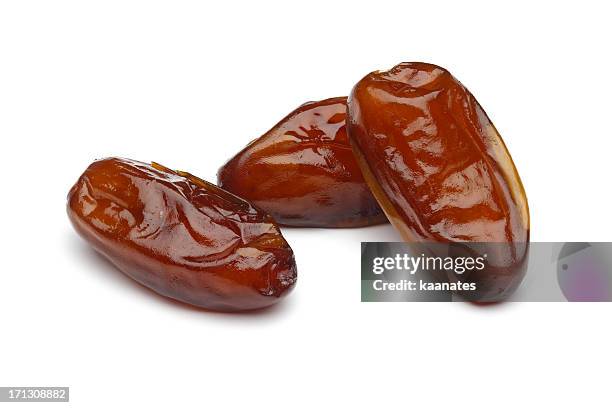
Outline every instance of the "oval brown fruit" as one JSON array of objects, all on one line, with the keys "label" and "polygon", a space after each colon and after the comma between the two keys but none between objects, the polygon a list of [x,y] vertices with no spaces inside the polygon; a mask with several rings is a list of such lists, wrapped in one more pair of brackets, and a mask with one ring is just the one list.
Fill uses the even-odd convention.
[{"label": "oval brown fruit", "polygon": [[348,100],[348,132],[357,160],[368,183],[389,219],[407,242],[463,242],[506,243],[488,247],[495,255],[489,257],[490,267],[476,277],[480,287],[472,300],[495,301],[507,297],[520,283],[525,272],[529,235],[529,217],[527,199],[518,173],[502,139],[483,109],[470,92],[444,68],[427,63],[402,63],[387,71],[370,73],[355,85]]},{"label": "oval brown fruit", "polygon": [[272,218],[238,197],[187,173],[171,170],[155,163],[149,164],[127,159],[110,158],[94,162],[85,171],[69,192],[67,207],[68,215],[77,232],[97,250],[127,275],[147,287],[164,296],[207,309],[222,311],[236,311],[262,308],[274,304],[289,292],[296,282],[297,272],[293,253]]},{"label": "oval brown fruit", "polygon": [[218,173],[218,185],[227,190],[248,200],[258,207],[272,215],[279,224],[290,226],[309,227],[357,227],[383,223],[386,218],[366,184],[355,160],[346,133],[346,97],[338,97],[316,102],[306,103],[292,112],[269,131],[251,143],[223,166]]}]

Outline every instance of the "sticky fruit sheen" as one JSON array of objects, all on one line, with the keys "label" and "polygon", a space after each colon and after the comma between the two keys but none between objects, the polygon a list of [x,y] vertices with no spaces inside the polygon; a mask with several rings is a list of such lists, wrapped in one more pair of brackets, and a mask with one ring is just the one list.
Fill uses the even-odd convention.
[{"label": "sticky fruit sheen", "polygon": [[346,97],[338,97],[316,102],[309,102],[296,109],[265,134],[251,143],[223,166],[218,173],[218,184],[223,188],[248,200],[258,207],[271,214],[280,225],[310,227],[358,227],[386,222],[386,218],[365,182],[351,150],[346,133]]},{"label": "sticky fruit sheen", "polygon": [[77,231],[84,239],[128,276],[161,295],[200,307],[222,311],[237,311],[262,308],[276,303],[291,290],[296,281],[297,271],[293,253],[272,218],[238,197],[187,173],[171,170],[155,163],[149,164],[127,159],[111,158],[92,162],[69,192],[67,207],[68,216]]},{"label": "sticky fruit sheen", "polygon": [[519,175],[500,135],[474,96],[444,68],[427,63],[402,63],[387,71],[370,73],[355,85],[348,99],[348,132],[357,160],[370,187],[390,220],[407,242],[491,242],[507,244],[492,247],[497,256],[490,257],[491,268],[479,277],[480,289],[475,300],[490,301],[501,300],[515,289],[523,277],[529,237],[529,219],[527,199]]}]

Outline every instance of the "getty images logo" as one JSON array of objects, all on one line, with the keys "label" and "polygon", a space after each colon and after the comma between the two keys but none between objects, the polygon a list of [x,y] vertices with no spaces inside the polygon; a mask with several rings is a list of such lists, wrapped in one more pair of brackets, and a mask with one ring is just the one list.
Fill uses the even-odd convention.
[{"label": "getty images logo", "polygon": [[440,271],[453,272],[460,275],[466,272],[477,271],[482,271],[486,265],[487,253],[477,257],[451,257],[429,256],[422,254],[419,256],[411,256],[407,254],[397,254],[393,257],[377,257],[373,259],[372,273],[379,275],[387,271],[404,271],[413,275],[418,271]]}]

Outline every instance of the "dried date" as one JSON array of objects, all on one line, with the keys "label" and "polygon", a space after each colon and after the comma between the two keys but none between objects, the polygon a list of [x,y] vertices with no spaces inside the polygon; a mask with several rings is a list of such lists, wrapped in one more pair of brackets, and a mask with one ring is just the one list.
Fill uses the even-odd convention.
[{"label": "dried date", "polygon": [[481,288],[472,300],[491,301],[501,300],[516,288],[523,277],[529,237],[529,218],[527,198],[517,171],[502,139],[487,115],[471,93],[445,69],[431,64],[419,63],[402,63],[387,71],[370,73],[355,85],[348,100],[348,132],[357,160],[370,187],[390,220],[407,242],[468,242],[503,243],[487,246],[495,254],[489,257],[490,268],[474,277]]},{"label": "dried date", "polygon": [[171,170],[156,163],[148,164],[128,159],[110,158],[97,161],[90,165],[72,188],[68,196],[67,211],[72,224],[80,235],[128,276],[161,295],[207,309],[223,311],[236,311],[262,308],[275,303],[289,292],[296,282],[297,272],[293,253],[272,218],[238,197],[187,173]]},{"label": "dried date", "polygon": [[269,131],[251,143],[223,166],[218,173],[218,184],[223,188],[248,200],[258,207],[269,213],[282,225],[308,227],[358,227],[386,222],[386,218],[363,179],[348,142],[345,123],[346,113],[346,97],[339,97],[304,104],[292,112]]}]

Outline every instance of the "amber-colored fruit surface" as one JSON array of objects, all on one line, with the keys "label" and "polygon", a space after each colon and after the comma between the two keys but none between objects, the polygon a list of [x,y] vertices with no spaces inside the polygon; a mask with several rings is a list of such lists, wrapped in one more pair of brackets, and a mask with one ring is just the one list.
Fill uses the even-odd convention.
[{"label": "amber-colored fruit surface", "polygon": [[522,279],[529,238],[529,219],[527,199],[517,171],[502,139],[483,109],[470,92],[444,68],[427,63],[402,63],[387,71],[370,73],[355,85],[348,100],[348,132],[356,157],[368,183],[390,220],[407,242],[487,242],[508,243],[492,248],[497,255],[489,258],[494,269],[488,269],[488,275],[480,277],[482,290],[477,300],[498,300],[512,292]]},{"label": "amber-colored fruit surface", "polygon": [[316,102],[309,102],[296,109],[265,134],[251,143],[223,166],[218,173],[218,184],[223,188],[248,200],[258,207],[272,215],[278,223],[289,226],[312,227],[358,227],[386,222],[386,218],[366,184],[351,150],[346,133],[346,97],[338,97]]},{"label": "amber-colored fruit surface", "polygon": [[69,192],[67,207],[68,216],[78,233],[97,250],[127,275],[147,287],[162,295],[203,308],[221,311],[237,311],[261,308],[275,303],[290,291],[296,282],[297,271],[293,253],[272,218],[238,197],[187,173],[171,170],[155,163],[149,164],[127,159],[111,158],[92,162]]}]

